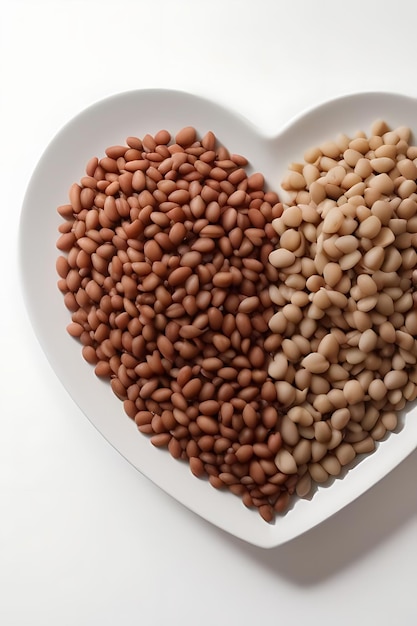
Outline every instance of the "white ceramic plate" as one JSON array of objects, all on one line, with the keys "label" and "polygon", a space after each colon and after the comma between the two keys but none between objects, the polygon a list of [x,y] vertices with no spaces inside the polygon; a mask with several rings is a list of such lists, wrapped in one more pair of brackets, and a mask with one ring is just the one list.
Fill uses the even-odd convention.
[{"label": "white ceramic plate", "polygon": [[112,393],[109,386],[96,378],[90,366],[82,359],[80,345],[66,334],[69,316],[56,285],[57,278],[55,270],[57,229],[61,221],[55,207],[66,202],[69,186],[84,174],[85,165],[91,156],[101,156],[107,146],[122,143],[129,134],[141,136],[165,128],[174,133],[183,126],[194,125],[201,135],[211,129],[230,150],[248,157],[254,170],[263,172],[271,187],[277,190],[288,163],[301,159],[305,149],[343,132],[349,134],[361,129],[368,133],[374,119],[383,118],[392,126],[408,125],[417,131],[417,102],[410,98],[393,94],[375,93],[351,95],[324,104],[296,118],[277,137],[265,137],[247,120],[211,102],[182,92],[159,90],[126,92],[100,102],[84,111],[65,126],[47,148],[34,173],[27,191],[22,212],[20,249],[23,286],[27,306],[37,336],[54,370],[74,400],[103,436],[134,466],[173,497],[203,518],[247,542],[266,548],[280,545],[303,533],[334,514],[362,494],[389,472],[417,447],[417,421],[415,408],[406,416],[401,430],[380,444],[375,452],[329,486],[318,488],[312,500],[295,502],[293,508],[273,525],[266,524],[256,512],[247,510],[236,496],[215,490],[207,482],[194,478],[187,464],[175,461],[166,451],[154,448],[124,413],[122,404]]}]

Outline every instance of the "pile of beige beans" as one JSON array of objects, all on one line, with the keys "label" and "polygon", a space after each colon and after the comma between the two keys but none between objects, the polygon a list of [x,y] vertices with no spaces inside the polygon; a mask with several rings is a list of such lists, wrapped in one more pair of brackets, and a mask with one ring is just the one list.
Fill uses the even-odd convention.
[{"label": "pile of beige beans", "polygon": [[285,410],[280,431],[285,444],[277,454],[276,463],[281,471],[299,476],[295,491],[302,497],[310,493],[312,482],[321,483],[340,473],[357,455],[374,451],[375,443],[397,427],[398,411],[417,396],[417,317],[415,292],[417,257],[417,148],[409,145],[410,130],[402,126],[392,131],[381,120],[373,125],[370,136],[360,131],[352,139],[344,135],[305,152],[304,163],[293,163],[281,187],[290,194],[290,202],[272,225],[279,236],[279,244],[268,258],[279,271],[279,281],[270,287],[270,295],[277,309],[268,326],[282,342],[269,367],[269,373],[276,381],[278,402]]},{"label": "pile of beige beans", "polygon": [[372,452],[377,441],[396,428],[398,411],[417,396],[417,316],[414,297],[417,235],[417,149],[409,145],[410,131],[402,127],[391,132],[383,122],[377,122],[368,137],[360,132],[353,138],[342,136],[306,152],[304,163],[293,163],[282,185],[289,197],[284,207],[274,192],[266,191],[263,175],[246,173],[247,160],[221,146],[212,132],[199,139],[193,127],[182,128],[173,138],[166,130],[142,138],[128,137],[125,145],[110,146],[103,157],[90,159],[84,176],[69,189],[69,203],[57,208],[62,219],[57,247],[62,253],[57,260],[58,284],[72,319],[66,330],[82,344],[82,353],[99,377],[107,378],[128,415],[155,446],[166,447],[174,458],[187,461],[193,474],[235,494],[269,522],[288,508],[295,494],[305,498],[315,485],[338,475],[359,455]]}]

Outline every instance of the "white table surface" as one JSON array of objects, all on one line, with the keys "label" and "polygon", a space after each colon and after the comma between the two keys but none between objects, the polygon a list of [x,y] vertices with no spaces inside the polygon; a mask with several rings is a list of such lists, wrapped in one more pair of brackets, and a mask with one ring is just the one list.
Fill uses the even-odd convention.
[{"label": "white table surface", "polygon": [[52,371],[32,331],[23,303],[16,264],[19,219],[22,201],[31,174],[44,149],[61,126],[88,105],[117,92],[150,87],[181,89],[216,100],[251,119],[272,134],[294,115],[329,98],[356,91],[387,90],[417,96],[416,42],[417,6],[412,0],[389,4],[374,0],[327,1],[225,0],[72,1],[6,0],[0,20],[1,124],[0,179],[3,192],[2,207],[0,342],[0,623],[5,626],[224,625],[278,624],[411,626],[417,624],[417,451],[361,498],[323,524],[280,548],[264,550],[245,544],[206,523],[167,496],[133,468],[100,436],[72,401]]}]

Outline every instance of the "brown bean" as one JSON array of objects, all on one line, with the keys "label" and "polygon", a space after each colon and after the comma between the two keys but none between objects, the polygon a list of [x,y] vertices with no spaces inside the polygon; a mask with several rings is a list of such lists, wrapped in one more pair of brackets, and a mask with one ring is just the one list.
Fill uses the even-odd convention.
[{"label": "brown bean", "polygon": [[182,147],[186,148],[192,145],[196,140],[196,131],[194,127],[189,126],[183,128],[179,131],[177,133],[175,137],[175,142]]},{"label": "brown bean", "polygon": [[213,285],[218,287],[225,288],[230,286],[233,282],[233,274],[230,272],[219,272],[213,276]]},{"label": "brown bean", "polygon": [[196,420],[196,422],[200,429],[205,433],[210,435],[214,435],[218,433],[218,424],[216,420],[209,416],[203,415],[199,415]]},{"label": "brown bean", "polygon": [[261,485],[266,482],[266,475],[259,462],[255,460],[251,460],[249,466],[249,474],[253,480],[256,484]]},{"label": "brown bean", "polygon": [[204,465],[202,461],[197,457],[191,457],[189,460],[190,469],[193,474],[197,477],[199,478],[205,475]]}]

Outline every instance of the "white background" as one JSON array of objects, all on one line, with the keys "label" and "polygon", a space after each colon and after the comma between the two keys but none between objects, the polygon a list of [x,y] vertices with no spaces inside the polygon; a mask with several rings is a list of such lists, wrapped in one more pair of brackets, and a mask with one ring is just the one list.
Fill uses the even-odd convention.
[{"label": "white background", "polygon": [[214,99],[244,115],[273,134],[294,115],[328,98],[356,91],[387,90],[417,96],[416,40],[417,6],[412,0],[388,4],[379,1],[223,0],[71,1],[7,0],[2,10],[0,43],[1,91],[0,178],[2,190],[0,345],[0,621],[3,626],[101,626],[223,624],[247,626],[257,623],[296,625],[367,624],[413,626],[417,621],[417,452],[413,454],[378,485],[333,518],[289,544],[267,551],[244,544],[196,517],[141,476],[99,435],[65,392],[47,362],[30,327],[20,291],[17,262],[19,216],[26,187],[38,159],[57,131],[82,109],[104,97],[125,90],[158,87],[181,89]]}]

